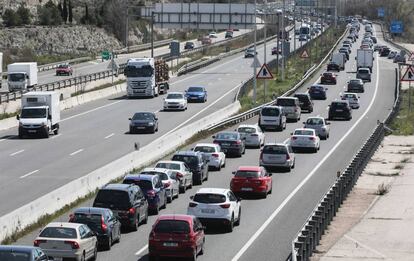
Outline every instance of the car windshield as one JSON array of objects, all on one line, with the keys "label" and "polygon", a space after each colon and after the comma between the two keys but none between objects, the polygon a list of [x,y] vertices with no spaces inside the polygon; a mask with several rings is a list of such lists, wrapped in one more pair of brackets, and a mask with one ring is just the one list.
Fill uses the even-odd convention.
[{"label": "car windshield", "polygon": [[72,228],[58,227],[47,227],[40,233],[39,237],[54,238],[74,239],[78,238],[77,237],[76,229]]},{"label": "car windshield", "polygon": [[311,118],[307,120],[306,124],[309,125],[323,125],[323,120],[319,118]]},{"label": "car windshield", "polygon": [[216,152],[215,147],[211,146],[196,146],[194,149],[194,151],[199,152],[208,153],[212,153]]},{"label": "car windshield", "polygon": [[157,163],[155,167],[158,168],[162,168],[174,170],[180,170],[180,164],[174,163],[167,163],[159,162],[161,163]]},{"label": "car windshield", "polygon": [[178,155],[174,155],[172,159],[172,160],[179,161],[186,163],[188,166],[192,166],[193,167],[198,165],[198,160],[196,156]]},{"label": "car windshield", "polygon": [[166,99],[183,99],[183,95],[178,93],[172,93],[167,95]]},{"label": "car windshield", "polygon": [[139,174],[152,175],[158,175],[161,179],[162,180],[168,180],[169,178],[168,179],[168,174],[164,173],[165,172],[149,171],[144,171]]},{"label": "car windshield", "polygon": [[278,98],[280,99],[277,99],[276,104],[280,106],[295,106],[295,100],[293,99],[287,99],[281,98],[283,99]]},{"label": "car windshield", "polygon": [[193,201],[200,203],[211,204],[215,204],[222,203],[226,201],[226,197],[225,196],[220,194],[204,193],[198,193],[194,196]]},{"label": "car windshield", "polygon": [[25,108],[23,109],[22,109],[20,118],[46,118],[46,114],[47,112],[46,108]]},{"label": "car windshield", "polygon": [[279,112],[280,113],[278,108],[277,108],[266,107],[261,110],[261,115],[264,116],[271,116],[275,117],[279,116]]},{"label": "car windshield", "polygon": [[127,78],[128,77],[150,77],[153,75],[154,69],[149,65],[145,65],[141,67],[137,67],[132,65],[128,65],[125,69],[124,72]]},{"label": "car windshield", "polygon": [[135,120],[153,120],[154,118],[153,114],[149,113],[135,113],[132,119]]},{"label": "car windshield", "polygon": [[236,140],[238,139],[238,135],[235,133],[218,133],[216,137],[216,139],[223,140]]},{"label": "car windshield", "polygon": [[358,80],[352,80],[351,79],[350,84],[359,84],[362,83]]},{"label": "car windshield", "polygon": [[235,177],[251,178],[255,178],[259,177],[260,172],[256,171],[238,170],[235,175]]},{"label": "car windshield", "polygon": [[25,74],[21,73],[11,73],[13,74],[9,74],[8,77],[9,81],[16,82],[21,82],[25,80]]},{"label": "car windshield", "polygon": [[250,134],[251,133],[256,133],[256,129],[252,127],[239,127],[238,130],[238,132],[242,133],[246,133]]},{"label": "car windshield", "polygon": [[205,90],[201,87],[189,87],[188,90],[188,92],[202,92]]},{"label": "car windshield", "polygon": [[21,252],[15,252],[17,251],[13,249],[12,252],[9,250],[0,250],[0,260],[9,261],[31,261],[29,253]]},{"label": "car windshield", "polygon": [[125,209],[129,208],[131,204],[129,199],[128,192],[119,190],[108,190],[104,189],[99,191],[95,199],[94,204],[95,207],[104,207],[112,209]]},{"label": "car windshield", "polygon": [[66,64],[62,64],[57,67],[59,68],[67,68],[70,66]]},{"label": "car windshield", "polygon": [[154,229],[154,233],[169,233],[188,234],[190,231],[190,227],[188,223],[188,222],[180,220],[161,220],[155,225]]},{"label": "car windshield", "polygon": [[286,147],[282,146],[274,145],[266,145],[265,147],[264,145],[263,152],[265,154],[286,154],[287,152],[287,151]]},{"label": "car windshield", "polygon": [[313,136],[314,134],[314,132],[310,130],[295,130],[294,135],[300,135]]},{"label": "car windshield", "polygon": [[361,69],[357,72],[359,73],[368,74],[369,72],[369,70],[367,69]]},{"label": "car windshield", "polygon": [[75,213],[71,222],[85,224],[90,228],[93,230],[100,228],[102,220],[102,215],[100,214],[80,213]]}]

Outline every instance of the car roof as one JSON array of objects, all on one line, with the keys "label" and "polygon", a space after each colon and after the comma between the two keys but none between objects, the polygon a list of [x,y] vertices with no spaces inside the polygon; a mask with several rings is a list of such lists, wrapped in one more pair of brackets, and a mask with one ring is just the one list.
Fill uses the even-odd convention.
[{"label": "car roof", "polygon": [[62,222],[52,222],[48,224],[45,227],[45,228],[50,227],[59,227],[72,228],[76,229],[83,225],[83,224],[76,223]]},{"label": "car roof", "polygon": [[290,146],[288,144],[284,143],[267,143],[263,145],[266,146],[281,146],[285,147]]},{"label": "car roof", "polygon": [[286,99],[291,100],[295,100],[298,98],[294,97],[278,97],[277,100],[281,100]]},{"label": "car roof", "polygon": [[324,121],[324,118],[320,116],[310,116],[312,117],[308,117],[307,120],[312,119],[323,119]]},{"label": "car roof", "polygon": [[[146,168],[144,168],[141,172],[141,173],[144,172],[162,172],[168,174],[168,172],[171,170],[164,168],[148,167]],[[139,174],[142,175],[144,174]]]},{"label": "car roof", "polygon": [[261,171],[261,167],[259,166],[239,166],[237,170],[240,171]]},{"label": "car roof", "polygon": [[131,184],[114,183],[110,184],[108,184],[101,188],[101,190],[117,190],[128,191],[128,190],[131,186]]},{"label": "car roof", "polygon": [[193,147],[204,146],[208,146],[215,147],[219,145],[212,143],[198,143]]},{"label": "car roof", "polygon": [[157,164],[160,163],[176,164],[181,164],[179,165],[183,164],[185,164],[181,161],[165,160],[161,160],[163,161],[158,161]]},{"label": "car roof", "polygon": [[205,87],[203,86],[189,86],[188,88],[194,87],[201,88],[205,89]]},{"label": "car roof", "polygon": [[310,128],[296,128],[294,131],[294,132],[299,131],[310,131],[315,132],[315,130]]},{"label": "car roof", "polygon": [[129,174],[125,176],[124,180],[127,179],[136,180],[134,181],[141,180],[151,181],[156,177],[155,175],[141,174]]},{"label": "car roof", "polygon": [[262,107],[262,109],[267,108],[277,109],[281,109],[281,106],[272,105],[269,105]]},{"label": "car roof", "polygon": [[308,98],[309,94],[307,93],[296,93],[293,95],[298,96],[307,96]]},{"label": "car roof", "polygon": [[239,128],[255,128],[255,129],[259,126],[256,124],[242,124],[237,127]]},{"label": "car roof", "polygon": [[176,155],[180,155],[191,156],[195,156],[199,155],[199,152],[191,151],[192,150],[189,150],[185,151],[178,151],[175,153],[173,154]]},{"label": "car roof", "polygon": [[144,114],[145,113],[154,114],[154,112],[146,111],[141,111],[133,113],[136,114]]},{"label": "car roof", "polygon": [[158,217],[157,221],[164,220],[173,220],[186,221],[192,223],[194,216],[190,215],[178,214],[163,214]]},{"label": "car roof", "polygon": [[95,214],[102,214],[107,211],[109,210],[105,208],[91,207],[81,207],[76,209],[75,208],[74,213]]},{"label": "car roof", "polygon": [[17,251],[19,252],[32,253],[30,252],[34,249],[40,249],[37,247],[32,246],[16,245],[0,245],[0,250],[4,251],[17,252]]},{"label": "car roof", "polygon": [[235,131],[222,131],[216,134],[225,134],[223,133],[228,134],[235,134],[239,135],[239,132]]},{"label": "car roof", "polygon": [[203,193],[208,194],[206,193],[213,194],[217,194],[226,195],[226,194],[229,190],[230,189],[218,188],[201,188],[195,193],[197,194],[201,194]]}]

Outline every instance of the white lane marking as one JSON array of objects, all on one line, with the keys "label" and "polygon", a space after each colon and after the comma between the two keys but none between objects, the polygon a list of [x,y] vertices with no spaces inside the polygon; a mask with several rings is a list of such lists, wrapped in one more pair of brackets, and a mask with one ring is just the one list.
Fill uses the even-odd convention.
[{"label": "white lane marking", "polygon": [[351,133],[356,127],[364,118],[373,105],[377,95],[378,90],[379,76],[379,66],[378,59],[376,59],[376,72],[377,70],[376,78],[376,82],[374,94],[373,98],[364,113],[335,145],[315,167],[308,175],[286,198],[281,204],[269,217],[256,232],[246,243],[236,254],[232,259],[232,261],[237,261],[247,250],[261,234],[279,213],[288,203],[296,194],[307,182],[325,162],[342,143]]},{"label": "white lane marking", "polygon": [[107,139],[115,135],[116,134],[112,133],[110,134],[103,138],[106,139]]},{"label": "white lane marking", "polygon": [[58,137],[62,136],[62,134],[57,134],[59,135],[55,135],[50,138],[53,139],[54,139]]},{"label": "white lane marking", "polygon": [[61,120],[61,122],[62,122],[85,115],[98,110],[103,108],[111,106],[121,102],[123,102],[123,100],[119,100],[121,101],[118,101],[108,104],[98,107],[95,108],[78,114],[71,116]]},{"label": "white lane marking", "polygon": [[10,155],[10,156],[14,156],[21,153],[25,151],[23,148],[22,150],[20,150],[11,154]]},{"label": "white lane marking", "polygon": [[228,91],[219,98],[207,106],[203,109],[198,112],[188,119],[177,126],[173,129],[161,136],[159,139],[161,139],[167,135],[175,131],[180,128],[187,123],[196,117],[200,114],[214,105],[228,95],[241,86],[241,84],[238,84],[238,85],[234,87]]},{"label": "white lane marking", "polygon": [[138,256],[142,254],[143,252],[147,250],[148,246],[148,244],[146,245],[136,252],[135,255]]},{"label": "white lane marking", "polygon": [[38,172],[39,172],[39,170],[35,170],[33,171],[28,173],[22,176],[20,176],[20,179],[26,178],[27,177]]},{"label": "white lane marking", "polygon": [[154,114],[156,114],[160,112],[160,109],[159,109],[155,111],[154,110]]},{"label": "white lane marking", "polygon": [[70,156],[73,156],[83,151],[85,149],[80,149],[70,154]]}]

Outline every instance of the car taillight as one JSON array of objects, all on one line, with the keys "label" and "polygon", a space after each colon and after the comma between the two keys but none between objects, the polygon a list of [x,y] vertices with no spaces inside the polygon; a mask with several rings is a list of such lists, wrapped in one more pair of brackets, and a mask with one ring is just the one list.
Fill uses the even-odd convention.
[{"label": "car taillight", "polygon": [[45,243],[48,241],[46,240],[34,240],[34,244],[33,242],[34,246],[39,247],[41,243]]},{"label": "car taillight", "polygon": [[178,172],[177,171],[176,176],[179,178],[185,177],[184,176],[182,173]]},{"label": "car taillight", "polygon": [[169,181],[165,183],[164,184],[164,188],[168,188],[171,184],[171,182]]},{"label": "car taillight", "polygon": [[107,231],[107,225],[105,224],[103,216],[101,218],[101,228],[104,233]]},{"label": "car taillight", "polygon": [[309,137],[309,140],[315,140],[315,138],[313,137]]},{"label": "car taillight", "polygon": [[230,204],[228,203],[226,204],[221,204],[220,207],[226,209],[230,207]]},{"label": "car taillight", "polygon": [[75,219],[75,215],[74,214],[70,214],[69,217],[69,222],[74,222]]},{"label": "car taillight", "polygon": [[290,160],[290,154],[288,154],[290,153],[286,154],[286,160]]},{"label": "car taillight", "polygon": [[71,245],[71,248],[74,249],[79,249],[80,247],[78,243],[74,241],[64,241],[65,244],[67,244]]},{"label": "car taillight", "polygon": [[241,140],[237,140],[236,143],[238,145],[240,145],[241,144]]},{"label": "car taillight", "polygon": [[190,202],[189,205],[189,207],[195,207],[199,204],[192,202]]},{"label": "car taillight", "polygon": [[153,190],[149,190],[147,193],[148,196],[151,197],[155,197],[156,196],[156,192]]},{"label": "car taillight", "polygon": [[132,207],[128,210],[128,214],[133,215],[134,215],[136,210],[134,210],[136,209]]},{"label": "car taillight", "polygon": [[219,156],[219,154],[218,153],[214,153],[213,152],[212,157],[218,158]]},{"label": "car taillight", "polygon": [[292,140],[296,140],[298,138],[296,137],[291,137]]}]

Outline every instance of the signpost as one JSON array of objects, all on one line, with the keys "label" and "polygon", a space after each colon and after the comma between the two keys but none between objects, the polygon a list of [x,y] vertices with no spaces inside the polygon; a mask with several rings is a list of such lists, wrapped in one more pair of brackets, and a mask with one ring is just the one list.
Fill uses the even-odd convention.
[{"label": "signpost", "polygon": [[411,112],[411,82],[414,81],[414,65],[408,65],[405,72],[401,78],[400,81],[405,82],[409,82],[409,88],[408,92],[409,98],[409,112]]},{"label": "signpost", "polygon": [[263,64],[261,68],[256,76],[256,79],[272,79],[274,78],[268,66],[266,65],[268,64]]},{"label": "signpost", "polygon": [[[305,51],[304,49],[300,56],[300,58],[305,59],[311,58],[310,57],[308,52],[305,48]],[[303,71],[305,74],[305,69],[306,67],[305,63],[303,63]]]},{"label": "signpost", "polygon": [[403,23],[402,21],[394,20],[392,22],[391,20],[390,28],[390,32],[396,34],[402,34],[403,32]]},{"label": "signpost", "polygon": [[385,17],[385,9],[383,7],[379,7],[377,10],[377,16],[381,18]]}]

